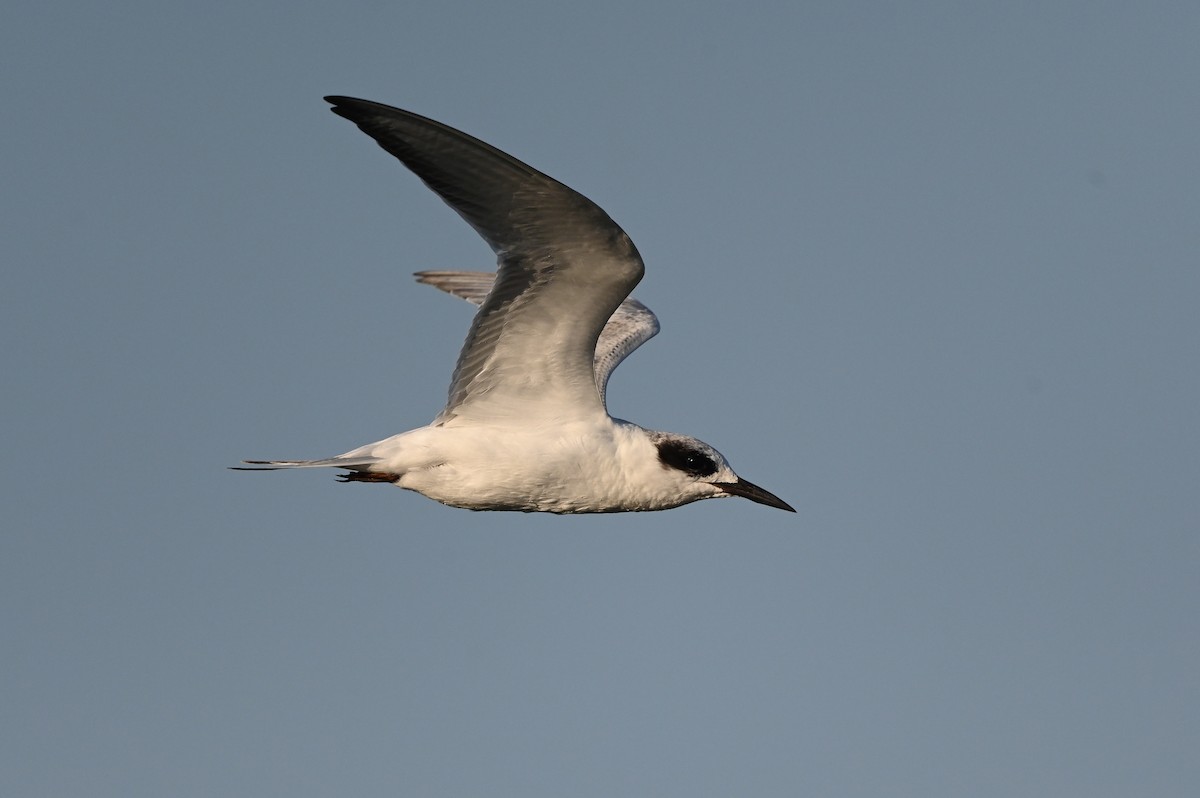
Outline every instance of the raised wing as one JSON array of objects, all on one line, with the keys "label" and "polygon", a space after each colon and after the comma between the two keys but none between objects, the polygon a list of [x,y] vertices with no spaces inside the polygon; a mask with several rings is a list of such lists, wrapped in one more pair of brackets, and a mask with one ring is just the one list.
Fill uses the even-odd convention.
[{"label": "raised wing", "polygon": [[[594,354],[593,367],[595,383],[603,403],[605,400],[607,383],[612,372],[631,353],[659,332],[660,326],[655,314],[642,303],[629,296],[621,304],[606,323],[599,337]],[[432,286],[478,306],[482,304],[494,285],[495,273],[463,271],[423,271],[415,274],[418,282]]]},{"label": "raised wing", "polygon": [[629,237],[602,209],[580,194],[484,142],[435,121],[383,104],[344,97],[327,97],[335,113],[350,120],[403,163],[471,225],[498,255],[496,283],[476,314],[454,372],[445,409],[438,417],[439,423],[485,419],[490,421],[587,418],[605,412],[592,364],[600,331],[644,274],[643,262]]}]

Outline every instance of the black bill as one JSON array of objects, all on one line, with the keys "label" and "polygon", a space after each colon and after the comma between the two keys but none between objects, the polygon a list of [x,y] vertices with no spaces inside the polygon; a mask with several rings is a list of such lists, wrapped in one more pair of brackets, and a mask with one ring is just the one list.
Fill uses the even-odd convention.
[{"label": "black bill", "polygon": [[737,482],[718,482],[712,484],[729,494],[746,498],[752,501],[791,512],[797,512],[794,508],[780,498],[760,487],[739,477]]}]

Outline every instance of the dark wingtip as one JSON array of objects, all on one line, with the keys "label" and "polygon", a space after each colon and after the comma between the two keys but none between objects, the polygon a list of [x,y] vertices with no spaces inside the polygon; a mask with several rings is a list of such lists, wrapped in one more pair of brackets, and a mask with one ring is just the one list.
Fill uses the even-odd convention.
[{"label": "dark wingtip", "polygon": [[322,98],[331,104],[330,110],[334,113],[355,123],[372,109],[389,108],[378,103],[351,97],[338,95],[332,95]]}]

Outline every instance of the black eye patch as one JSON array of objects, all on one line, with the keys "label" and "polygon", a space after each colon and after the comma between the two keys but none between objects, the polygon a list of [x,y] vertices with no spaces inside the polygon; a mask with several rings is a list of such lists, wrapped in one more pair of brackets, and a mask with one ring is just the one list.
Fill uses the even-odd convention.
[{"label": "black eye patch", "polygon": [[685,442],[674,440],[665,440],[656,444],[658,452],[658,457],[663,466],[676,469],[695,477],[705,477],[716,473],[717,466],[714,460],[706,453],[691,446]]}]

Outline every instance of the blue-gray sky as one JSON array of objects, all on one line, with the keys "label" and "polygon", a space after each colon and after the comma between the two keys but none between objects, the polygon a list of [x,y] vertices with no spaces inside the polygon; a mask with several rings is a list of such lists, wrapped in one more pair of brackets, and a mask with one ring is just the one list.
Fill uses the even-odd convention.
[{"label": "blue-gray sky", "polygon": [[[0,36],[3,262],[3,532],[0,536],[0,795],[421,796],[1185,796],[1200,782],[1200,262],[1200,9],[1193,3],[362,3],[27,3],[7,13]],[[495,144],[590,196],[628,230],[648,264],[638,295],[659,313],[664,332],[622,367],[609,387],[613,414],[712,441],[742,474],[795,504],[797,516],[740,501],[705,502],[666,513],[574,518],[456,511],[388,486],[339,485],[326,473],[243,474],[224,469],[242,457],[323,457],[425,423],[438,411],[471,308],[410,281],[418,268],[491,268],[489,249],[413,177],[320,101],[329,92],[365,97],[433,116]]]}]

